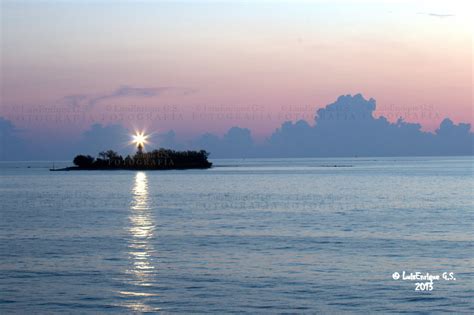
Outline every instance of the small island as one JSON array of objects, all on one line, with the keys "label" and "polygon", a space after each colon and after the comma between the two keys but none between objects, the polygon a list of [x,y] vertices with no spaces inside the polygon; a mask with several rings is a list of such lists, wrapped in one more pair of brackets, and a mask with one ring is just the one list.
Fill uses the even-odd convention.
[{"label": "small island", "polygon": [[196,151],[177,151],[163,148],[144,153],[142,145],[138,145],[138,150],[134,156],[129,155],[124,158],[116,152],[112,150],[104,151],[99,153],[97,158],[87,155],[78,155],[74,158],[73,162],[75,166],[58,169],[49,169],[53,171],[92,170],[160,170],[183,169],[206,169],[211,167],[212,163],[207,160],[209,153],[204,150]]}]

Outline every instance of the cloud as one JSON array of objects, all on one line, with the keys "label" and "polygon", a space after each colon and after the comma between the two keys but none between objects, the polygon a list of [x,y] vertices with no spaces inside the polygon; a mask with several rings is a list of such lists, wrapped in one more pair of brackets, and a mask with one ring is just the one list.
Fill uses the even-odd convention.
[{"label": "cloud", "polygon": [[0,116],[0,160],[27,160],[29,156],[27,149],[28,144],[20,135],[21,131],[15,127],[15,126],[11,121],[4,118]]},{"label": "cloud", "polygon": [[237,127],[233,127],[228,130],[228,132],[221,138],[208,132],[190,143],[193,149],[203,149],[211,152],[211,156],[215,158],[247,157],[253,157],[257,152],[249,129]]},{"label": "cloud", "polygon": [[444,14],[432,13],[418,12],[417,14],[429,16],[439,18],[446,18],[455,16],[456,15],[450,14]]},{"label": "cloud", "polygon": [[366,100],[361,94],[340,96],[337,101],[317,111],[314,127],[302,121],[294,123],[286,122],[272,134],[265,145],[264,154],[268,156],[285,157],[303,156],[307,157],[326,156],[386,156],[419,155],[466,155],[473,154],[474,134],[470,132],[470,125],[462,123],[458,125],[453,124],[448,118],[444,120],[435,134],[421,131],[421,124],[404,122],[401,118],[396,123],[391,123],[384,117],[375,118],[373,114],[376,108],[376,101],[372,99]]},{"label": "cloud", "polygon": [[[433,133],[421,131],[421,124],[407,122],[400,118],[392,124],[383,116],[375,118],[376,103],[375,99],[366,99],[360,94],[355,95],[342,95],[336,101],[317,110],[313,125],[303,120],[294,122],[288,121],[281,124],[264,143],[257,145],[254,141],[250,130],[236,126],[231,128],[221,137],[209,132],[187,142],[179,142],[173,130],[155,135],[147,149],[162,147],[176,149],[205,149],[211,153],[211,158],[281,157],[342,157],[365,156],[398,156],[473,155],[474,139],[470,124],[462,123],[456,124],[447,118],[442,121],[438,129]],[[10,121],[0,117],[2,159],[42,159],[47,152],[49,159],[55,154],[57,159],[67,155],[71,158],[76,154],[81,153],[95,155],[102,150],[113,149],[123,154],[132,153],[136,150],[130,143],[129,130],[120,124],[107,125],[93,124],[82,135],[79,141],[59,143],[54,139],[46,143],[28,144],[19,136],[19,132]]]},{"label": "cloud", "polygon": [[93,124],[90,128],[83,133],[80,140],[76,145],[76,153],[89,154],[95,156],[101,151],[111,149],[123,152],[124,151],[131,153],[134,149],[132,145],[130,145],[130,131],[126,128],[119,124],[105,125],[97,124]]},{"label": "cloud", "polygon": [[102,102],[107,100],[116,99],[127,97],[142,97],[146,98],[155,97],[166,94],[177,95],[187,95],[196,93],[196,90],[190,88],[169,86],[163,87],[155,87],[149,88],[145,87],[135,87],[124,85],[111,92],[98,95],[81,94],[65,96],[61,101],[72,107],[84,106],[87,108],[93,107]]},{"label": "cloud", "polygon": [[175,131],[171,130],[170,131],[163,133],[159,134],[155,137],[157,141],[160,146],[165,148],[178,150],[183,146],[177,142]]}]

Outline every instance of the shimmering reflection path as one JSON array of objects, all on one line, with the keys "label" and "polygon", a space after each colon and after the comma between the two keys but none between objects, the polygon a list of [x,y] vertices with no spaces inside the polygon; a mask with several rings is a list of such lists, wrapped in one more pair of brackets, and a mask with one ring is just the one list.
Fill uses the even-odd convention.
[{"label": "shimmering reflection path", "polygon": [[130,275],[129,286],[130,290],[118,292],[124,297],[125,302],[123,305],[135,312],[147,312],[160,310],[150,304],[150,298],[157,295],[150,291],[154,275],[154,271],[155,267],[152,255],[154,248],[151,241],[154,235],[155,223],[152,217],[148,189],[148,182],[146,172],[138,172],[135,176],[134,184],[131,191],[130,216],[129,215],[130,225],[129,230],[130,236],[128,257],[130,261],[130,267],[126,273]]}]

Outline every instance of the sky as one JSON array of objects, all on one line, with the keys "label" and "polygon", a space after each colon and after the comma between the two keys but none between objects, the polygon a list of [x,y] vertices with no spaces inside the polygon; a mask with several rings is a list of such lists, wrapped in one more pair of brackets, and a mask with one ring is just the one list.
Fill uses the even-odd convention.
[{"label": "sky", "polygon": [[0,116],[12,122],[22,137],[36,143],[60,143],[79,138],[94,124],[120,124],[131,130],[137,129],[160,133],[172,130],[182,139],[190,139],[207,132],[223,135],[233,126],[250,129],[256,141],[264,141],[285,121],[306,120],[311,126],[316,112],[342,95],[360,93],[377,101],[375,116],[383,116],[393,123],[401,116],[407,121],[420,123],[423,131],[434,131],[447,116],[455,123],[473,123],[472,90],[472,28],[473,11],[469,1],[162,1],[58,1],[20,1],[1,1],[1,99]]}]

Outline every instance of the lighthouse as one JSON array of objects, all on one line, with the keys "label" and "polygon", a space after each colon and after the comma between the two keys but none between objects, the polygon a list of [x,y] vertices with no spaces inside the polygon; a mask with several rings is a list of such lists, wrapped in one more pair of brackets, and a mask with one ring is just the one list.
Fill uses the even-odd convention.
[{"label": "lighthouse", "polygon": [[143,154],[143,145],[142,143],[138,143],[137,146],[137,154],[139,155]]}]

